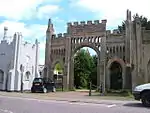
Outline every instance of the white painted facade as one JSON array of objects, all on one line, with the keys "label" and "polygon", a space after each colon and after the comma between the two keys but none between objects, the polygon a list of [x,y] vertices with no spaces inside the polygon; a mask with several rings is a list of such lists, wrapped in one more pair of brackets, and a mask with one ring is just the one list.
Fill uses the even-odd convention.
[{"label": "white painted facade", "polygon": [[[24,44],[23,42],[21,33],[15,33],[13,37],[13,39],[10,43],[7,39],[6,33],[7,35],[7,30],[5,27],[4,32],[4,37],[2,41],[1,39],[0,46],[0,90],[15,91],[20,91],[21,89],[21,79],[23,82],[23,90],[30,90],[32,85],[32,82],[35,77],[39,77],[40,75],[38,71],[39,50],[39,44],[37,40],[36,39],[35,44],[31,44],[26,42]],[[22,77],[23,79],[20,78]]]}]

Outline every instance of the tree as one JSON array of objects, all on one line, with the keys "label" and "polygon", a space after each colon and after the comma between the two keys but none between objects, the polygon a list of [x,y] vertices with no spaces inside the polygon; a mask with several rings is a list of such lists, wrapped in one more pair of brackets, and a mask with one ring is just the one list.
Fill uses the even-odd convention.
[{"label": "tree", "polygon": [[92,84],[96,86],[97,84],[97,55],[93,55],[95,56],[92,56],[93,64],[91,74],[91,78]]},{"label": "tree", "polygon": [[123,21],[121,26],[118,26],[118,29],[120,33],[124,33],[122,32],[125,31],[125,21]]},{"label": "tree", "polygon": [[90,79],[90,77],[94,64],[93,59],[87,51],[83,49],[82,49],[76,53],[74,60],[74,81],[76,88],[86,88],[88,87],[88,83]]},{"label": "tree", "polygon": [[[133,16],[134,21],[135,19],[135,18],[137,15],[140,19],[142,28],[143,27],[145,27],[146,30],[150,30],[150,22],[147,18],[143,16],[140,16],[137,14]],[[123,21],[121,26],[120,24],[118,27],[119,32],[122,33],[123,33],[124,30],[125,32],[125,21]]]}]

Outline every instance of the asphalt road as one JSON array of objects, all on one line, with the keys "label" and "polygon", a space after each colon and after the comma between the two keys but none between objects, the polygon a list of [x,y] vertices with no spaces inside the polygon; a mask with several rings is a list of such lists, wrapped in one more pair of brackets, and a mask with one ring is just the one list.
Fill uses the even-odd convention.
[{"label": "asphalt road", "polygon": [[0,113],[148,113],[150,112],[150,108],[146,108],[142,106],[140,102],[138,103],[132,102],[122,103],[113,104],[105,103],[99,104],[85,103],[81,103],[62,101],[58,101],[42,100],[26,98],[12,97],[0,96]]}]

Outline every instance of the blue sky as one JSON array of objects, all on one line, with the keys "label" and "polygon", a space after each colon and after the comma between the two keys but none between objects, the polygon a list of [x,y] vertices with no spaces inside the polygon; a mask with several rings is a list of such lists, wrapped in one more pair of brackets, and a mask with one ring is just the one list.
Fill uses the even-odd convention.
[{"label": "blue sky", "polygon": [[[91,20],[96,20],[107,19],[107,29],[112,29],[117,27],[117,25],[121,24],[122,20],[124,20],[126,16],[126,10],[129,9],[132,11],[132,14],[138,13],[148,17],[150,16],[149,14],[150,6],[149,8],[150,0],[144,0],[141,2],[137,2],[137,0],[112,0],[114,1],[106,0],[0,0],[0,37],[4,36],[3,35],[3,30],[4,26],[8,26],[8,35],[12,36],[15,32],[22,32],[24,39],[25,40],[34,43],[36,38],[39,40],[40,44],[40,64],[44,64],[45,38],[45,32],[47,27],[48,19],[51,18],[54,25],[55,31],[56,34],[62,32],[62,33],[66,32],[66,26],[67,22],[81,21],[86,20],[84,21]],[[90,50],[92,53],[94,52]]]}]

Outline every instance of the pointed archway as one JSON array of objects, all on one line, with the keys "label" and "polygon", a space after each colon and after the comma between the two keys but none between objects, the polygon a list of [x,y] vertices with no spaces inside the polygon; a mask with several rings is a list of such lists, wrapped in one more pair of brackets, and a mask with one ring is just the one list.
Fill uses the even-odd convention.
[{"label": "pointed archway", "polygon": [[[107,89],[120,89],[124,89],[126,84],[126,72],[125,68],[126,66],[123,60],[117,57],[113,57],[115,58],[110,59],[107,64],[106,79],[106,85]],[[115,86],[115,84],[119,86],[118,88]]]},{"label": "pointed archway", "polygon": [[110,69],[110,76],[109,74],[110,78],[110,89],[112,89],[117,90],[122,89],[122,83],[123,85],[122,80],[123,82],[122,75],[122,68],[120,64],[121,63],[119,63],[116,61],[115,61],[111,64]]}]

